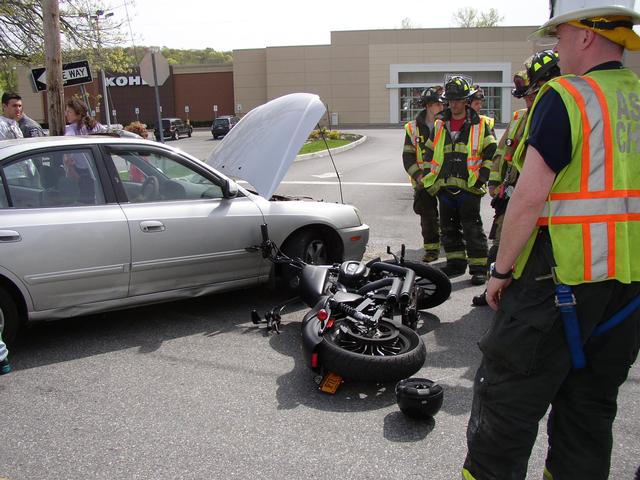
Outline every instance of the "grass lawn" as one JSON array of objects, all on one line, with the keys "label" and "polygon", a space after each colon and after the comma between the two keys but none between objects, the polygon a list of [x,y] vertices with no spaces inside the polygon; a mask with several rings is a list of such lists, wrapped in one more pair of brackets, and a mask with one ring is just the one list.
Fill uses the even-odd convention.
[{"label": "grass lawn", "polygon": [[[324,140],[321,139],[307,143],[303,146],[299,152],[299,154],[313,153],[314,152],[325,150],[326,146]],[[340,139],[336,140],[327,139],[327,143],[330,148],[334,148],[346,145],[353,142],[353,140],[344,139]]]}]

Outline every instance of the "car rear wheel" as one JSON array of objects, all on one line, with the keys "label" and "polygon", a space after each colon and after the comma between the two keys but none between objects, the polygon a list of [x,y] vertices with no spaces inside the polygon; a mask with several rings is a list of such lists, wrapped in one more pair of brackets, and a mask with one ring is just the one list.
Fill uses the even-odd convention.
[{"label": "car rear wheel", "polygon": [[18,310],[15,302],[9,293],[0,287],[0,325],[2,325],[2,339],[6,344],[10,344],[14,342],[18,334],[20,325]]}]

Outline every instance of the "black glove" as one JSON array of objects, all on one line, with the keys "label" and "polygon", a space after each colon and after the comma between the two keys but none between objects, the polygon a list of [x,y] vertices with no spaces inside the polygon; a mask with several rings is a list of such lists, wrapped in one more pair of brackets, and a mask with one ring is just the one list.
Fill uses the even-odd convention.
[{"label": "black glove", "polygon": [[473,186],[476,188],[482,188],[487,181],[488,181],[490,173],[490,169],[487,167],[482,167],[479,171],[478,179],[475,185]]}]

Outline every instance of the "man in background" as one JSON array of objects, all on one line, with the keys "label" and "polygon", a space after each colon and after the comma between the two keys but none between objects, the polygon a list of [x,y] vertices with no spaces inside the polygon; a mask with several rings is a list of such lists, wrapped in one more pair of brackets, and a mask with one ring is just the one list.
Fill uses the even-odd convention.
[{"label": "man in background", "polygon": [[22,99],[20,95],[14,92],[5,92],[2,97],[2,102],[3,114],[5,117],[15,121],[18,125],[23,137],[25,138],[46,136],[45,135],[44,131],[38,123],[24,114]]}]

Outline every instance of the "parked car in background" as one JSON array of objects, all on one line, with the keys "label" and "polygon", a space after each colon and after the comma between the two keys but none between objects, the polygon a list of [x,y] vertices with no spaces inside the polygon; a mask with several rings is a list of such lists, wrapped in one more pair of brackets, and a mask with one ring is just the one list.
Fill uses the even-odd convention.
[{"label": "parked car in background", "polygon": [[[169,139],[178,140],[182,136],[186,136],[191,137],[193,129],[190,125],[184,122],[179,118],[162,118],[161,121],[163,128],[163,135],[165,139]],[[157,128],[154,131],[156,140],[160,141],[160,134]]]},{"label": "parked car in background", "polygon": [[[220,165],[220,170],[168,145],[130,137],[99,136],[62,136],[0,141],[0,317],[4,322],[3,339],[14,340],[20,326],[29,321],[77,316],[252,286],[291,272],[277,269],[255,249],[246,249],[262,243],[261,226],[267,223],[271,239],[284,253],[311,263],[322,264],[362,259],[369,237],[369,227],[362,222],[359,211],[351,205],[273,196],[277,187],[307,137],[325,111],[317,95],[293,94],[258,107],[255,115],[248,114],[220,144],[209,161]],[[244,188],[228,176],[241,172],[257,192]],[[260,141],[251,141],[259,133]]]},{"label": "parked car in background", "polygon": [[218,137],[226,135],[238,122],[239,118],[235,116],[221,116],[216,118],[212,124],[211,131],[214,139],[217,139]]}]

